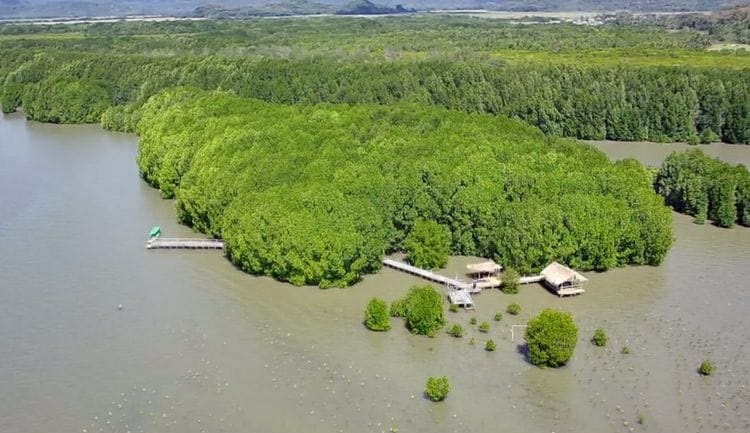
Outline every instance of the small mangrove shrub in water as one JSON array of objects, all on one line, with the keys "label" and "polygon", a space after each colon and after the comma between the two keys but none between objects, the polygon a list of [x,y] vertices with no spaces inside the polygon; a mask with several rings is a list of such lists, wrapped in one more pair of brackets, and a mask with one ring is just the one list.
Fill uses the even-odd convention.
[{"label": "small mangrove shrub in water", "polygon": [[488,351],[495,351],[496,349],[496,344],[491,338],[489,341],[488,339],[485,345],[485,350]]},{"label": "small mangrove shrub in water", "polygon": [[479,331],[485,333],[489,332],[490,328],[490,324],[488,322],[484,321],[479,325]]},{"label": "small mangrove shrub in water", "polygon": [[476,317],[472,317],[469,322],[471,326],[472,325],[476,325],[477,323],[477,319]]},{"label": "small mangrove shrub in water", "polygon": [[513,304],[508,305],[506,309],[506,313],[513,315],[517,315],[520,313],[521,309],[520,305],[516,303],[511,303]]},{"label": "small mangrove shrub in water", "polygon": [[621,353],[624,354],[629,354],[630,352],[630,350],[628,346],[623,346],[621,350]]},{"label": "small mangrove shrub in water", "polygon": [[606,334],[603,329],[599,328],[598,327],[595,331],[591,341],[595,345],[599,347],[603,347],[607,345],[608,338]]},{"label": "small mangrove shrub in water", "polygon": [[508,294],[516,294],[519,292],[520,282],[520,274],[512,268],[508,268],[503,271],[501,279],[502,283],[500,288],[503,293]]},{"label": "small mangrove shrub in water", "polygon": [[436,402],[444,400],[447,396],[450,390],[450,385],[447,375],[442,377],[429,377],[426,384],[425,393],[428,397],[432,401]]},{"label": "small mangrove shrub in water", "polygon": [[452,336],[457,338],[461,338],[463,335],[463,330],[462,326],[458,324],[454,324],[449,330],[448,333]]},{"label": "small mangrove shrub in water", "polygon": [[578,331],[571,314],[551,309],[545,309],[537,316],[528,322],[525,337],[527,344],[527,352],[529,360],[532,364],[539,366],[558,367],[565,365],[572,357],[578,338]]},{"label": "small mangrove shrub in water", "polygon": [[442,328],[445,324],[443,297],[437,290],[430,286],[413,286],[402,300],[395,302],[393,308],[399,308],[399,314],[406,319],[406,323],[411,332],[415,334],[434,336],[436,331]]},{"label": "small mangrove shrub in water", "polygon": [[500,312],[497,312],[494,317],[494,320],[497,321],[501,321],[503,316],[504,315]]},{"label": "small mangrove shrub in water", "polygon": [[476,341],[474,337],[472,337],[469,342],[470,345],[475,345]]},{"label": "small mangrove shrub in water", "polygon": [[405,297],[400,299],[395,300],[391,303],[390,312],[391,317],[405,317]]},{"label": "small mangrove shrub in water", "polygon": [[708,376],[712,375],[715,369],[715,365],[712,361],[708,360],[704,360],[701,364],[698,370],[701,375]]},{"label": "small mangrove shrub in water", "polygon": [[369,329],[373,331],[388,331],[391,327],[389,309],[386,301],[378,298],[372,298],[367,305],[365,312],[364,324]]},{"label": "small mangrove shrub in water", "polygon": [[456,304],[451,304],[449,307],[449,311],[454,312],[452,313],[457,313],[459,310],[459,306]]}]

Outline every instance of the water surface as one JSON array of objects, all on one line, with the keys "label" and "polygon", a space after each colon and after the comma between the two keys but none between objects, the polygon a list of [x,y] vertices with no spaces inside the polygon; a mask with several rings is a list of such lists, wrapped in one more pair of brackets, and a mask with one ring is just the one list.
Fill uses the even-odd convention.
[{"label": "water surface", "polygon": [[[537,285],[523,287],[519,296],[488,291],[476,297],[477,313],[449,313],[449,320],[470,329],[462,340],[441,334],[433,339],[409,335],[397,320],[389,333],[370,333],[361,326],[363,308],[372,295],[393,300],[419,281],[388,269],[367,277],[357,286],[339,291],[293,286],[240,273],[217,252],[146,251],[145,234],[157,223],[168,236],[190,235],[190,230],[176,224],[172,204],[139,180],[135,163],[136,141],[134,136],[106,132],[95,126],[59,126],[36,124],[15,115],[0,119],[0,390],[0,431],[10,433],[45,432],[384,432],[396,427],[400,432],[529,432],[717,431],[742,432],[750,429],[750,359],[750,295],[745,286],[750,276],[750,230],[693,225],[689,217],[675,215],[676,244],[663,266],[620,269],[601,274],[590,273],[586,295],[560,300]],[[526,363],[511,340],[510,325],[521,324],[548,305],[571,311],[580,327],[580,342],[570,366],[556,370],[540,370]],[[429,403],[421,395],[427,375],[449,375],[453,389],[442,404]],[[596,326],[605,328],[611,338],[607,348],[596,348],[588,342]],[[494,322],[492,316],[513,301],[522,305],[521,315]],[[695,369],[708,356],[719,366],[714,378],[700,378]],[[467,324],[471,316],[490,321],[492,330],[484,335]],[[459,274],[470,258],[455,258],[445,273]],[[494,354],[482,350],[487,337],[499,343]],[[619,352],[624,345],[631,349],[627,356]]]}]

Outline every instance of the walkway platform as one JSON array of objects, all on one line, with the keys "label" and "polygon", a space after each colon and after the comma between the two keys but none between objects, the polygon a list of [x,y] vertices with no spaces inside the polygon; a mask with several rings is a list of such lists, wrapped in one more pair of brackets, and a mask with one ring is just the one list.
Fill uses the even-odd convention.
[{"label": "walkway platform", "polygon": [[448,293],[449,300],[452,305],[456,305],[463,308],[467,310],[475,310],[474,304],[470,294],[465,291],[457,291],[455,290]]},{"label": "walkway platform", "polygon": [[475,293],[482,290],[473,287],[472,283],[465,282],[443,276],[424,269],[419,268],[406,263],[390,259],[383,259],[382,263],[386,266],[430,281],[444,285],[456,290],[474,291]]},{"label": "walkway platform", "polygon": [[167,238],[155,237],[148,240],[146,244],[146,249],[224,249],[224,241],[217,239],[187,238]]}]

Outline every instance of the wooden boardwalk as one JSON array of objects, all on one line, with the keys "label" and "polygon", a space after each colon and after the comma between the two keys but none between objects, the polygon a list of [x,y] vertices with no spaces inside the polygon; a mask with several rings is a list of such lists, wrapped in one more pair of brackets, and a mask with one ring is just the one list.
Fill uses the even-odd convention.
[{"label": "wooden boardwalk", "polygon": [[[427,280],[444,285],[457,290],[464,290],[470,293],[479,293],[485,289],[499,288],[503,282],[499,279],[494,277],[478,279],[471,282],[467,282],[446,277],[427,270],[416,267],[400,261],[389,259],[383,259],[382,263],[386,266],[412,275],[418,276]],[[520,277],[520,284],[528,284],[540,282],[544,279],[542,275]]]},{"label": "wooden boardwalk", "polygon": [[224,249],[224,241],[216,239],[188,238],[167,238],[155,237],[148,240],[146,244],[146,249]]},{"label": "wooden boardwalk", "polygon": [[424,269],[419,268],[400,261],[389,259],[383,259],[382,263],[386,266],[412,275],[418,276],[424,279],[447,286],[452,289],[461,290],[472,291],[473,288],[472,283],[465,282],[443,276]]}]

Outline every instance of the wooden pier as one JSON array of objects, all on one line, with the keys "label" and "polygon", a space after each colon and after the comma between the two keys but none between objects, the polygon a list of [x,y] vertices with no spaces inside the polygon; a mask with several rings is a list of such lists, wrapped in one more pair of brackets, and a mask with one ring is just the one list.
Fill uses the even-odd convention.
[{"label": "wooden pier", "polygon": [[382,263],[386,266],[430,281],[444,285],[452,289],[459,290],[464,290],[471,292],[476,289],[471,283],[449,278],[424,269],[419,268],[400,261],[389,259],[383,259]]},{"label": "wooden pier", "polygon": [[189,238],[169,238],[153,237],[148,240],[146,244],[146,249],[224,249],[224,241],[217,239]]}]

